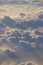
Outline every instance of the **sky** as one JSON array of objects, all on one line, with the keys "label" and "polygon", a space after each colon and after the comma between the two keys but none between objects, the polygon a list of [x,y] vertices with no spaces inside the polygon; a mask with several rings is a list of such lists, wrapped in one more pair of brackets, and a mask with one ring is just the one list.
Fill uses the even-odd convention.
[{"label": "sky", "polygon": [[43,0],[0,0],[0,65],[43,65]]},{"label": "sky", "polygon": [[0,0],[0,18],[2,18],[7,15],[8,16],[10,16],[12,18],[20,18],[20,16],[21,18],[20,13],[22,13],[26,15],[25,18],[28,17],[30,17],[28,16],[35,18],[33,17],[37,17],[38,14],[43,13],[43,0]]}]

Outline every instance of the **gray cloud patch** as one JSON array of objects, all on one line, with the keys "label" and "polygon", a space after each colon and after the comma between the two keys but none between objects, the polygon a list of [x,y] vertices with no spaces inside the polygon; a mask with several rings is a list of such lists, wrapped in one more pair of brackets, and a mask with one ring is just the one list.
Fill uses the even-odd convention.
[{"label": "gray cloud patch", "polygon": [[26,4],[35,3],[39,3],[37,4],[43,3],[43,1],[41,0],[30,0],[32,1],[28,0],[21,0],[23,1],[19,0],[0,0],[0,3],[1,5],[4,4],[2,5],[7,4]]},{"label": "gray cloud patch", "polygon": [[5,12],[7,10],[0,10],[0,12]]}]

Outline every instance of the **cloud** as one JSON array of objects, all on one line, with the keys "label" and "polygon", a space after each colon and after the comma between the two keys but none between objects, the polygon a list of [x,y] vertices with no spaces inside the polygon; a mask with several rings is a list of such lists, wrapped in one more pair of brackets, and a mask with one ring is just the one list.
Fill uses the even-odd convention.
[{"label": "cloud", "polygon": [[0,64],[2,65],[16,65],[16,62],[11,61],[9,62],[4,62]]},{"label": "cloud", "polygon": [[24,0],[20,1],[22,0],[0,0],[0,3],[5,4],[24,4],[28,3],[28,2]]},{"label": "cloud", "polygon": [[33,65],[30,63],[26,64],[29,65]]},{"label": "cloud", "polygon": [[5,12],[5,10],[0,10],[0,12]]},{"label": "cloud", "polygon": [[[38,17],[38,13],[39,15],[42,11],[43,14],[43,7],[41,5],[40,7],[36,5],[19,5],[21,4],[17,5],[13,4],[12,5],[10,4],[8,5],[7,3],[6,5],[0,6],[0,17],[2,17],[6,16],[6,15],[11,17],[12,18],[19,18],[20,13],[26,14],[25,19],[30,19],[28,20],[33,19],[39,18]],[[3,11],[2,12],[2,10],[3,10]],[[34,12],[34,13],[33,14],[33,12]],[[22,16],[22,18],[23,18],[23,17]]]},{"label": "cloud", "polygon": [[[0,6],[0,12],[1,10],[0,17],[2,17],[6,16],[6,15],[11,17],[12,18],[19,18],[21,11],[23,14],[27,14],[25,16],[25,19],[29,19],[27,20],[33,19],[37,19],[39,14],[42,13],[43,13],[43,7],[35,6],[31,5],[27,6],[29,5],[10,5],[12,4],[8,5]],[[1,11],[2,9],[3,11],[4,12]],[[34,12],[34,13],[33,14],[33,12]],[[22,18],[23,18],[23,17],[22,16]]]},{"label": "cloud", "polygon": [[[0,27],[0,60],[1,58],[0,64],[2,61],[2,64],[0,65],[5,65],[9,64],[10,65],[10,64],[15,65],[13,64],[18,65],[24,65],[22,64],[26,65],[30,64],[37,65],[41,65],[41,62],[43,64],[42,60],[43,62],[43,35],[42,37],[43,33],[43,21],[39,19],[41,18],[39,16],[38,20],[31,20],[33,21],[29,20],[31,21],[26,21],[26,20],[22,22],[18,23],[17,23],[16,27],[13,27],[13,28],[10,26],[8,26],[12,24],[9,23],[9,16],[7,20],[8,21],[5,21],[0,24],[1,26]],[[15,7],[15,6],[11,7],[11,6],[8,7],[8,5],[3,7],[6,9],[8,8],[8,10],[10,8],[11,9]],[[4,28],[1,24],[6,25]],[[39,7],[39,11],[38,9],[35,9],[39,12],[40,8]],[[11,20],[13,19],[10,19],[12,23],[15,22]],[[25,7],[21,6],[18,7],[22,7],[25,9]],[[32,9],[35,11],[33,7]],[[15,55],[17,55],[16,57],[15,59]],[[16,6],[17,9],[18,6]],[[28,8],[27,5],[26,8]],[[21,25],[20,26],[20,27],[17,26]],[[36,28],[33,27],[37,26],[36,27]],[[25,29],[23,29],[24,26]],[[33,60],[32,61],[32,62],[29,61]],[[11,61],[12,59],[12,63]],[[39,14],[40,16],[40,13]],[[7,24],[8,23],[10,24]],[[36,61],[33,61],[34,60]]]},{"label": "cloud", "polygon": [[38,63],[36,61],[32,60],[26,60],[28,61],[24,60],[19,64],[17,65],[38,65]]},{"label": "cloud", "polygon": [[39,19],[43,20],[43,13],[38,15]]},{"label": "cloud", "polygon": [[33,2],[43,2],[43,0],[33,0]]},{"label": "cloud", "polygon": [[15,52],[15,50],[13,50],[6,45],[4,44],[0,47],[0,51],[5,52],[7,50],[12,51],[10,52]]},{"label": "cloud", "polygon": [[21,0],[23,1],[19,0],[0,0],[0,5],[11,4],[21,4],[19,5],[24,4],[22,5],[27,4],[29,5],[30,4],[36,4],[36,3],[40,5],[42,2],[43,4],[43,0]]},{"label": "cloud", "polygon": [[23,19],[26,15],[27,14],[21,13],[20,12],[21,19],[23,16]]},{"label": "cloud", "polygon": [[32,38],[38,38],[40,36],[35,33],[36,30],[32,30],[34,31],[30,32],[30,36],[32,36]]}]

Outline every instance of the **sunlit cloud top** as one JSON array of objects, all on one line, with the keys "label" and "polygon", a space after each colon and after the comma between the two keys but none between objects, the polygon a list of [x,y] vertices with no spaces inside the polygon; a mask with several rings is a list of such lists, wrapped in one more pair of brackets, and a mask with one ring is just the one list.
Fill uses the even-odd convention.
[{"label": "sunlit cloud top", "polygon": [[[43,13],[43,0],[0,0],[0,18],[4,17],[4,16],[10,16],[11,18],[17,18],[17,17],[20,17],[20,15],[19,14],[23,13],[24,14],[26,15],[25,18],[29,16],[30,17],[31,16],[31,18],[33,17],[34,18],[35,17],[36,18],[38,17],[36,16],[37,14]],[[34,13],[33,12],[34,12]],[[35,15],[35,16],[34,16]],[[33,16],[34,16],[34,17]],[[36,17],[35,16],[36,16]]]}]

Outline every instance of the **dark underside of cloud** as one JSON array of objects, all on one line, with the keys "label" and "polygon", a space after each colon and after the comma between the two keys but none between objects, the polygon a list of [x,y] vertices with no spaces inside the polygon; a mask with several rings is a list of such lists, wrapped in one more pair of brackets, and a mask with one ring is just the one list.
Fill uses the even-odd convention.
[{"label": "dark underside of cloud", "polygon": [[[43,15],[42,14],[38,16],[40,18],[37,20],[25,21],[19,22],[21,23],[16,23],[16,21],[12,20],[10,17],[6,16],[5,17],[1,22],[0,25],[0,61],[1,59],[0,63],[2,64],[3,62],[7,62],[7,63],[11,61],[11,60],[17,62],[15,63],[19,63],[15,65],[18,65],[20,62],[28,60],[29,61],[34,60],[40,63],[41,62],[43,61],[43,22],[42,18],[43,20]],[[34,65],[34,64],[30,62],[31,63],[26,64],[29,65]],[[20,14],[23,15],[25,14]],[[22,65],[23,65],[23,64],[19,64]],[[25,65],[25,62],[24,64]]]}]

